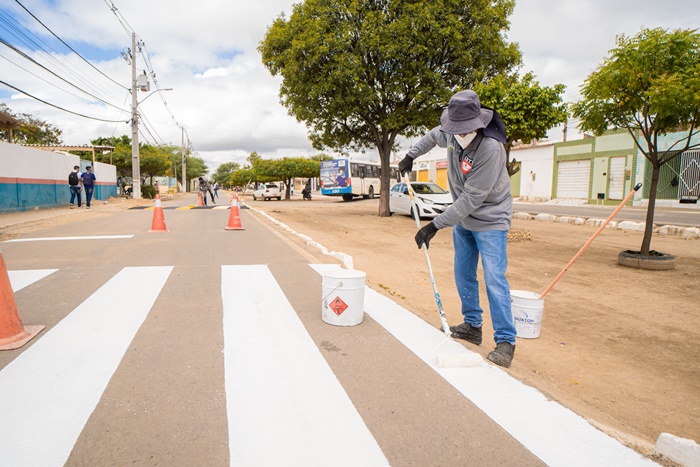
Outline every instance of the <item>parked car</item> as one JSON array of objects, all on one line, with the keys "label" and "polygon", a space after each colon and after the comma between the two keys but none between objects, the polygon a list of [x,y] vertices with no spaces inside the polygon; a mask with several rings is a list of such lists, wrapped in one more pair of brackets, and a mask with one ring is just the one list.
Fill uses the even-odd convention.
[{"label": "parked car", "polygon": [[[420,217],[433,218],[445,211],[453,202],[452,197],[449,192],[445,190],[435,183],[425,182],[411,182],[411,186],[413,190],[415,202]],[[390,189],[390,212],[395,213],[413,216],[413,207],[408,192],[408,188],[406,183],[397,183]]]},{"label": "parked car", "polygon": [[260,199],[267,200],[271,198],[276,198],[277,200],[281,200],[281,193],[278,185],[272,183],[262,184],[258,189],[253,192],[253,199],[256,200]]}]

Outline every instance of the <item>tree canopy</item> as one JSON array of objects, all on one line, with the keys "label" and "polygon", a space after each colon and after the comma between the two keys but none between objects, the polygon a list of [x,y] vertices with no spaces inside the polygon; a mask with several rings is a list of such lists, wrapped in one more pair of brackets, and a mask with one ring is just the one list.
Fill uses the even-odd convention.
[{"label": "tree canopy", "polygon": [[414,136],[438,123],[441,111],[453,93],[512,69],[520,63],[520,52],[515,44],[508,43],[505,34],[514,5],[513,0],[435,0],[428,2],[401,0],[307,0],[294,6],[290,18],[278,17],[269,28],[259,47],[263,63],[270,72],[283,78],[280,90],[281,102],[293,116],[307,125],[311,141],[317,149],[331,148],[338,151],[377,148],[382,166],[382,183],[379,215],[389,216],[390,155],[398,135]]},{"label": "tree canopy", "polygon": [[[626,128],[633,138],[638,148],[650,162],[652,169],[646,225],[641,251],[642,255],[649,255],[653,226],[654,209],[661,166],[686,151],[699,145],[693,143],[693,137],[697,135],[698,118],[700,114],[700,35],[694,30],[668,29],[642,29],[635,37],[619,36],[616,41],[616,46],[605,60],[586,80],[581,88],[582,99],[573,106],[573,115],[581,119],[580,126],[582,130],[600,134],[611,128]],[[660,153],[658,149],[658,137],[675,132],[682,132],[683,136],[673,143],[671,149]]]},{"label": "tree canopy", "polygon": [[507,133],[506,152],[508,156],[507,163],[508,173],[512,176],[520,169],[516,167],[516,161],[510,158],[510,151],[514,143],[518,141],[527,144],[535,140],[547,137],[547,131],[558,124],[566,122],[568,117],[567,106],[563,101],[563,94],[566,87],[562,84],[557,84],[551,87],[541,86],[532,73],[527,73],[521,77],[514,75],[500,75],[493,78],[486,83],[477,84],[474,88],[483,104],[495,109],[503,119]]},{"label": "tree canopy", "polygon": [[230,181],[229,180],[232,174],[236,171],[240,169],[240,164],[236,162],[228,162],[218,166],[214,174],[212,175],[212,179],[219,183],[221,186],[229,185]]},{"label": "tree canopy", "polygon": [[320,174],[320,162],[302,157],[295,158],[286,158],[270,160],[260,159],[256,161],[253,170],[255,174],[256,181],[262,182],[281,181],[285,182],[285,200],[290,198],[290,192],[291,182],[293,178],[307,178],[318,177]]},{"label": "tree canopy", "polygon": [[[18,128],[12,131],[13,139],[13,143],[17,144],[32,145],[61,145],[63,141],[61,140],[62,130],[43,120],[30,114],[24,113],[13,113],[11,109],[4,103],[0,103],[0,112],[4,112],[19,121]],[[0,129],[0,140],[8,141],[8,130],[4,129]]]}]

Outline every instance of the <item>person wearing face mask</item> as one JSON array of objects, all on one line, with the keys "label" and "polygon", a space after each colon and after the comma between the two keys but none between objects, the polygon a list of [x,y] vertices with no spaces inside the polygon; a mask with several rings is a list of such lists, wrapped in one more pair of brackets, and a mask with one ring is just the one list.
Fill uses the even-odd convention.
[{"label": "person wearing face mask", "polygon": [[453,197],[453,204],[445,211],[419,230],[415,237],[418,247],[426,246],[439,230],[453,226],[454,258],[454,275],[462,306],[463,323],[450,327],[453,336],[477,345],[482,343],[482,309],[480,305],[477,272],[478,261],[481,257],[496,347],[486,358],[502,367],[509,367],[514,356],[516,331],[512,317],[509,285],[505,275],[507,264],[506,244],[512,216],[512,200],[510,192],[510,179],[506,169],[505,128],[501,119],[494,110],[481,105],[477,94],[470,89],[453,95],[441,117],[440,125],[432,129],[411,148],[398,166],[402,174],[411,172],[414,159],[426,153],[436,146],[447,149],[449,189]]}]

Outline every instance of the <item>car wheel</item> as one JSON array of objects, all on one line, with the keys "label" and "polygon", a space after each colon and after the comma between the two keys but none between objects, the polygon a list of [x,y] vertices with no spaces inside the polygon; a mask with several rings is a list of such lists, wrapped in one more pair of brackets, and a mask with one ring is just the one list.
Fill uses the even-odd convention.
[{"label": "car wheel", "polygon": [[254,201],[257,201],[257,198],[254,194],[253,197]]},{"label": "car wheel", "polygon": [[277,199],[279,202],[281,200],[281,196],[278,196]]},{"label": "car wheel", "polygon": [[343,200],[346,201],[351,201],[353,199],[353,195],[351,194],[343,194],[342,197]]}]

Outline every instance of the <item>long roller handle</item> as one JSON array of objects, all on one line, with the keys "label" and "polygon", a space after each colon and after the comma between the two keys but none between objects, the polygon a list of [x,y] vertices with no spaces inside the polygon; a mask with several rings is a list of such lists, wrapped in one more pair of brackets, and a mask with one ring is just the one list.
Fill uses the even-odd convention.
[{"label": "long roller handle", "polygon": [[[423,250],[436,301],[440,318],[442,331],[450,338],[452,334],[449,328],[444,312],[440,296],[437,288],[428,253],[428,250],[424,242],[421,248]],[[405,182],[407,185],[409,195],[412,205],[413,216],[418,230],[421,228],[419,217],[418,209],[414,199],[414,196],[408,175],[405,175]]]}]

